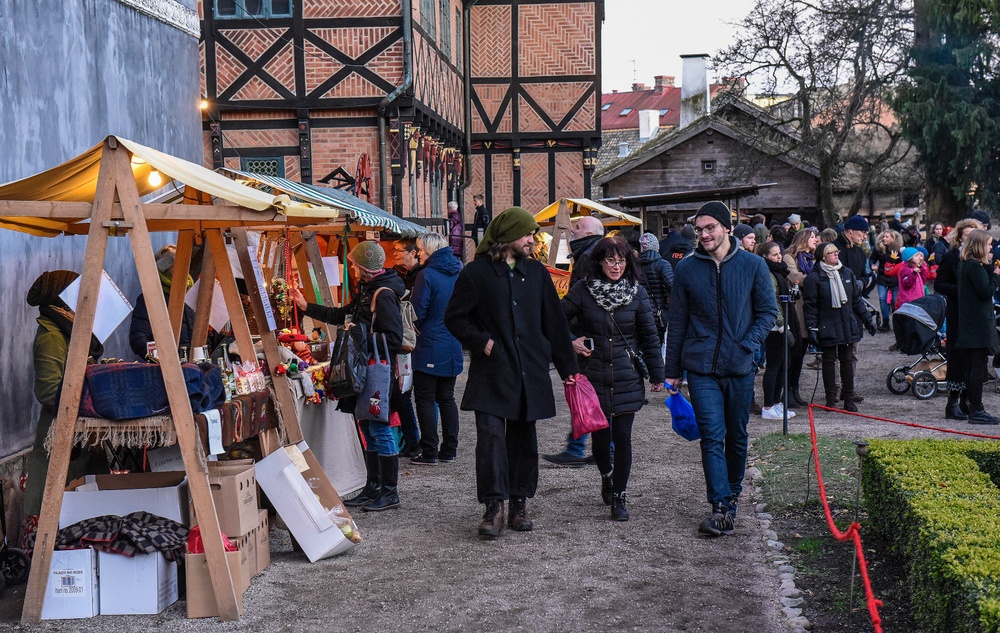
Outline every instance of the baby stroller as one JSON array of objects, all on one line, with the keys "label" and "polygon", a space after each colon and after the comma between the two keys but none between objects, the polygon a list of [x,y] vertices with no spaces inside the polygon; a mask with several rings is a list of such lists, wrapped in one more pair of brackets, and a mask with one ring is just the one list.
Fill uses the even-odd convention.
[{"label": "baby stroller", "polygon": [[920,399],[928,399],[934,396],[939,388],[943,388],[946,372],[946,360],[940,334],[945,318],[946,300],[942,295],[932,294],[904,304],[895,311],[892,318],[896,343],[900,352],[907,355],[920,355],[920,359],[909,365],[901,365],[894,368],[887,377],[886,384],[890,392],[901,396],[912,388],[913,395]]}]

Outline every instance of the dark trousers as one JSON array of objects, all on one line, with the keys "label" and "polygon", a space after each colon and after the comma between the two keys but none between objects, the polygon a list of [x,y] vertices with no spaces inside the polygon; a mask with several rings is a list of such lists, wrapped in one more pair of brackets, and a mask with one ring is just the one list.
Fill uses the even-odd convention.
[{"label": "dark trousers", "polygon": [[398,413],[400,421],[400,429],[404,443],[404,448],[408,449],[417,445],[420,438],[420,432],[414,411],[412,397],[413,389],[405,393],[400,392],[398,382],[394,377],[392,384],[390,405],[392,410]]},{"label": "dark trousers", "polygon": [[[443,458],[455,458],[457,453],[459,426],[459,413],[454,393],[456,378],[437,376],[415,370],[413,377],[413,390],[420,430],[420,447],[422,455],[426,458],[437,458],[439,454]],[[439,452],[438,441],[437,414],[435,403],[440,414],[441,420],[442,441]]]},{"label": "dark trousers", "polygon": [[837,388],[836,384],[837,372],[837,364],[839,361],[840,369],[841,389],[845,400],[849,394],[852,398],[855,391],[854,376],[855,363],[854,344],[822,347],[822,366],[824,386],[828,403],[837,400]]},{"label": "dark trousers", "polygon": [[476,410],[477,443],[476,455],[477,495],[479,502],[502,501],[514,497],[533,497],[537,488],[538,476],[538,457],[536,424],[535,420],[512,420]]},{"label": "dark trousers", "polygon": [[592,433],[592,447],[594,458],[602,475],[612,471],[612,440],[614,445],[613,468],[613,492],[626,492],[631,469],[632,459],[632,451],[631,436],[635,413],[628,413],[610,417],[609,422],[609,427]]},{"label": "dark trousers", "polygon": [[789,361],[788,376],[787,380],[789,389],[796,391],[799,389],[801,372],[808,345],[805,339],[798,338],[795,345],[789,348]]},{"label": "dark trousers", "polygon": [[987,359],[989,355],[987,348],[967,348],[962,350],[965,374],[964,380],[967,399],[969,403],[970,411],[978,411],[984,409],[982,398],[984,384],[988,378]]},{"label": "dark trousers", "polygon": [[770,407],[777,403],[781,398],[784,388],[783,379],[784,359],[786,340],[784,332],[770,331],[765,339],[764,345],[766,365],[762,383],[763,391],[763,406]]}]

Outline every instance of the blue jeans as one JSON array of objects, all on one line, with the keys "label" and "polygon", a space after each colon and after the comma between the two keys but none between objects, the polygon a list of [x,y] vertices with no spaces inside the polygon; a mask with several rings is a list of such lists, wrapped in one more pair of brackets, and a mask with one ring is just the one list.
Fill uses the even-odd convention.
[{"label": "blue jeans", "polygon": [[397,455],[399,450],[397,444],[396,439],[389,425],[381,422],[365,421],[361,421],[361,428],[366,444],[366,450],[376,452],[382,456],[390,456]]},{"label": "blue jeans", "polygon": [[[888,300],[888,295],[889,289],[887,286],[879,285],[877,287],[881,310],[881,312],[884,322],[888,323],[891,316],[891,307]],[[894,296],[893,300],[895,299],[895,295],[898,289],[893,287],[892,291]]]},{"label": "blue jeans", "polygon": [[585,434],[578,439],[575,439],[571,430],[567,436],[567,441],[565,451],[568,454],[579,459],[583,459],[585,455],[587,441],[591,434]]},{"label": "blue jeans", "polygon": [[754,388],[754,375],[727,377],[716,377],[688,372],[689,390],[701,437],[700,445],[707,490],[707,500],[714,506],[723,506],[728,508],[729,500],[740,495],[746,466],[748,443],[747,427]]}]

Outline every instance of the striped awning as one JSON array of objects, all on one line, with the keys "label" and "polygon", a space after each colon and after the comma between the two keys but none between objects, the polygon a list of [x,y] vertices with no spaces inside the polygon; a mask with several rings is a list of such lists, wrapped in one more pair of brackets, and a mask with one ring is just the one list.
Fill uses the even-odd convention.
[{"label": "striped awning", "polygon": [[414,237],[426,233],[427,229],[419,225],[394,216],[351,194],[337,189],[308,185],[279,177],[249,172],[228,168],[222,168],[227,172],[258,185],[264,185],[305,202],[341,209],[350,219],[350,225],[359,228],[381,229],[401,237]]}]

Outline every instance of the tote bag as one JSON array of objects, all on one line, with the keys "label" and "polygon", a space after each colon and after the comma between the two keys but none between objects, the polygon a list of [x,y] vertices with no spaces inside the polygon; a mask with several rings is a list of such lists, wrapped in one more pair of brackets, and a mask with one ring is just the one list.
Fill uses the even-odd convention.
[{"label": "tote bag", "polygon": [[336,337],[331,355],[328,380],[327,393],[336,398],[344,398],[358,395],[364,390],[369,355],[367,337],[367,329],[363,324],[355,323],[349,326],[337,326],[336,331]]},{"label": "tote bag", "polygon": [[570,410],[574,438],[578,439],[582,436],[608,427],[609,423],[601,408],[599,400],[592,384],[586,376],[578,373],[575,377],[575,384],[565,384],[564,387],[567,403]]},{"label": "tote bag", "polygon": [[388,359],[388,349],[385,334],[381,335],[382,346],[385,351],[384,355],[380,354],[379,344],[379,335],[373,333],[371,337],[372,345],[372,355],[366,368],[366,378],[364,387],[359,396],[355,409],[355,416],[357,420],[389,423],[389,408],[392,372]]}]

